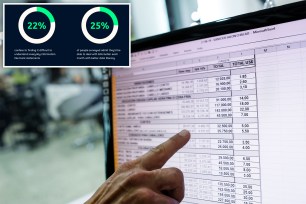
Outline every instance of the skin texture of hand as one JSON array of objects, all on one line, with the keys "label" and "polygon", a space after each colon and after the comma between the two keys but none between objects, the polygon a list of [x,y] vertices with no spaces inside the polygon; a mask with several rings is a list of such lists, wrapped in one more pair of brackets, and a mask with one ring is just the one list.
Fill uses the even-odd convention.
[{"label": "skin texture of hand", "polygon": [[96,192],[85,204],[177,204],[181,202],[184,197],[184,179],[183,174],[178,168],[161,168],[173,155],[189,141],[190,137],[190,132],[183,130],[162,144],[154,148],[144,155],[134,160],[124,163]]}]

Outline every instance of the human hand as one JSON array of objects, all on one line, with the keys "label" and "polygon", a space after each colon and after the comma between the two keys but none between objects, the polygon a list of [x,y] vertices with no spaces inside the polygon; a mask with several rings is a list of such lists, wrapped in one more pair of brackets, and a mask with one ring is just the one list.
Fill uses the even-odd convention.
[{"label": "human hand", "polygon": [[135,160],[124,163],[96,192],[85,204],[177,204],[181,202],[184,197],[184,181],[183,174],[178,168],[161,168],[173,155],[189,141],[190,137],[190,133],[185,129],[160,145],[152,149],[147,153]]}]

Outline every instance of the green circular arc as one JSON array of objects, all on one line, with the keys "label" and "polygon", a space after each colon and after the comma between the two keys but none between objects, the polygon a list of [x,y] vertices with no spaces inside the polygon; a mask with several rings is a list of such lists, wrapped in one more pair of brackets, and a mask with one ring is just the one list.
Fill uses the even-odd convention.
[{"label": "green circular arc", "polygon": [[51,23],[54,22],[55,22],[55,20],[51,12],[48,10],[42,7],[37,7],[37,12],[40,12],[46,15],[49,19]]},{"label": "green circular arc", "polygon": [[109,9],[105,7],[100,7],[100,11],[105,13],[109,15],[113,21],[114,26],[117,25],[118,25],[118,20],[116,16],[113,12],[114,11],[112,11]]}]

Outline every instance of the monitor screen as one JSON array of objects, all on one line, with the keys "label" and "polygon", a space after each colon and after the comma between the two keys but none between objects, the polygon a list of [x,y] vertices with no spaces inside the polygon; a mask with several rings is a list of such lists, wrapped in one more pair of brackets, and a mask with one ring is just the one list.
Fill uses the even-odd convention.
[{"label": "monitor screen", "polygon": [[[251,21],[250,16],[246,15],[221,22],[215,22],[205,27],[205,25],[147,39],[135,44],[132,54],[132,69],[113,69],[112,78],[112,95],[114,158],[116,169],[120,164],[138,157],[183,129],[191,131],[191,140],[168,161],[165,167],[176,167],[182,170],[185,180],[185,199],[181,202],[185,204],[214,203],[256,204],[273,204],[306,203],[305,191],[306,171],[306,21],[306,2],[272,10],[258,12],[251,15],[251,19],[260,19]],[[195,34],[197,29],[204,33],[210,26],[225,27],[230,29],[216,30],[208,30],[210,37]],[[299,6],[304,14],[281,15]],[[274,18],[267,18],[260,21],[262,16],[274,14]],[[233,21],[240,23],[229,28]],[[213,35],[214,32],[225,32],[221,35]],[[232,28],[236,32],[229,32]],[[246,27],[243,21],[248,22]]]}]

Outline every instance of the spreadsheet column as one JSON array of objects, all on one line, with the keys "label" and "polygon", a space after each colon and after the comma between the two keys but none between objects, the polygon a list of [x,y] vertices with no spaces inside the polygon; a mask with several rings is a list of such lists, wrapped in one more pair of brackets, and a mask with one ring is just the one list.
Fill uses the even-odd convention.
[{"label": "spreadsheet column", "polygon": [[234,146],[235,164],[236,202],[238,204],[246,204],[261,203],[260,181],[259,146],[258,124],[257,103],[256,73],[255,59],[250,59],[245,63],[254,65],[255,66],[241,69],[234,69],[231,71],[232,89],[233,123]]}]

